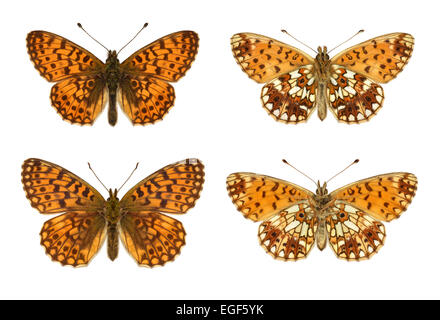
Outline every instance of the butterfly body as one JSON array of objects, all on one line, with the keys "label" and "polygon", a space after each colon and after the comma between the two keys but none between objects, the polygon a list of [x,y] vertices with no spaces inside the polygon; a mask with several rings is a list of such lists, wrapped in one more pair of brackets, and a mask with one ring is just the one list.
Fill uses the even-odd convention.
[{"label": "butterfly body", "polygon": [[379,221],[390,221],[399,217],[408,207],[417,189],[417,178],[413,174],[402,172],[383,174],[358,181],[329,193],[326,182],[321,186],[318,180],[316,193],[289,182],[269,176],[245,172],[236,172],[227,177],[227,189],[230,197],[237,208],[245,217],[255,221],[261,221],[258,234],[261,246],[276,259],[295,261],[306,257],[316,242],[318,249],[323,250],[328,242],[338,258],[346,260],[357,260],[368,259],[383,246],[385,238],[385,226]]},{"label": "butterfly body", "polygon": [[232,36],[231,43],[232,51],[236,61],[249,77],[259,83],[264,83],[261,93],[261,100],[264,108],[272,118],[280,122],[297,124],[307,121],[314,110],[318,108],[318,116],[321,120],[325,119],[328,109],[341,122],[350,123],[360,123],[368,120],[375,115],[382,106],[384,97],[383,88],[377,83],[385,83],[393,79],[401,72],[411,56],[415,39],[411,35],[404,33],[393,33],[374,38],[347,49],[330,58],[326,47],[319,47],[315,58],[297,48],[265,36],[251,33],[239,33]]},{"label": "butterfly body", "polygon": [[117,121],[117,102],[134,125],[140,125],[151,124],[162,119],[174,105],[175,95],[174,89],[169,82],[175,82],[185,75],[194,60],[198,50],[198,35],[192,31],[179,31],[163,37],[140,49],[120,63],[116,51],[110,49],[105,63],[82,47],[58,35],[45,31],[31,31],[27,37],[27,47],[30,58],[38,72],[48,81],[57,83],[52,87],[50,97],[52,105],[65,120],[71,123],[83,125],[92,125],[109,101],[108,120],[113,127]]},{"label": "butterfly body", "polygon": [[166,166],[142,180],[119,199],[117,189],[109,189],[109,196],[106,201],[100,193],[85,181],[62,167],[44,160],[31,158],[23,163],[22,180],[25,192],[33,207],[43,214],[63,213],[45,222],[40,232],[42,245],[46,248],[46,252],[53,260],[65,265],[79,266],[86,265],[101,247],[107,237],[107,252],[110,259],[114,260],[118,255],[119,239],[127,250],[141,266],[151,266],[162,265],[171,260],[180,253],[181,248],[185,243],[185,231],[181,222],[164,214],[183,214],[193,207],[200,194],[204,180],[203,164],[198,159],[188,159]]}]

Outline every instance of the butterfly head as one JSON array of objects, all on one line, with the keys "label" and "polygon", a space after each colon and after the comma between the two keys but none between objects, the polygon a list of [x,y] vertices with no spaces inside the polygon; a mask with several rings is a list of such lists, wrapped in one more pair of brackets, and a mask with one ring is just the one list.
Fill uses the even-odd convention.
[{"label": "butterfly head", "polygon": [[117,190],[115,187],[114,192],[110,187],[109,192],[109,198],[106,200],[109,202],[115,201],[119,201],[119,199],[117,197],[118,188]]},{"label": "butterfly head", "polygon": [[316,58],[316,60],[320,63],[324,63],[330,60],[327,50],[327,47],[325,46],[323,47],[319,46],[318,48],[318,52]]},{"label": "butterfly head", "polygon": [[327,182],[324,182],[322,186],[321,187],[320,182],[318,179],[317,186],[316,195],[321,196],[326,196],[328,193],[327,186]]},{"label": "butterfly head", "polygon": [[111,64],[117,62],[119,65],[119,61],[117,57],[118,54],[117,53],[115,50],[109,50],[108,52],[108,56],[106,62],[107,64]]}]

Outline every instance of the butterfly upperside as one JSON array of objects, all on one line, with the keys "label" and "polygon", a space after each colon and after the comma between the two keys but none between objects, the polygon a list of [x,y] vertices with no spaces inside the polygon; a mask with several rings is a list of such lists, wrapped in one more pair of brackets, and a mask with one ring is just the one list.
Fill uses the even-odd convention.
[{"label": "butterfly upperside", "polygon": [[185,230],[180,222],[164,214],[183,214],[193,207],[200,194],[204,180],[203,164],[198,159],[188,159],[166,166],[147,177],[127,192],[121,200],[118,197],[118,189],[109,189],[109,196],[106,201],[100,193],[86,182],[66,169],[47,161],[32,158],[23,162],[22,180],[26,196],[33,207],[43,214],[62,213],[58,216],[45,222],[41,231],[41,243],[46,249],[46,253],[54,260],[64,265],[81,266],[87,265],[100,248],[107,237],[107,253],[111,260],[117,259],[120,237],[126,249],[139,265],[153,267],[174,260],[185,243]]},{"label": "butterfly upperside", "polygon": [[315,243],[319,249],[323,250],[328,242],[338,258],[350,261],[368,259],[382,247],[385,239],[385,228],[381,221],[389,221],[400,216],[407,209],[413,198],[417,189],[417,178],[413,174],[401,172],[380,175],[358,181],[329,193],[326,182],[321,186],[318,180],[316,193],[289,182],[263,175],[243,172],[238,172],[227,176],[227,189],[232,201],[244,216],[254,221],[262,221],[257,234],[261,245],[275,259],[295,261],[306,257]]},{"label": "butterfly upperside", "polygon": [[325,120],[328,108],[338,121],[348,123],[360,123],[371,119],[383,105],[384,96],[383,89],[378,83],[385,83],[395,78],[403,69],[411,56],[414,44],[414,39],[411,35],[404,33],[393,33],[374,38],[345,50],[330,59],[326,46],[318,48],[317,54],[314,58],[296,48],[265,36],[249,33],[241,33],[233,35],[231,41],[233,55],[244,72],[258,83],[265,83],[261,92],[262,105],[275,120],[286,123],[299,123],[307,121],[311,113],[317,108],[319,119]]},{"label": "butterfly upperside", "polygon": [[108,120],[113,127],[117,121],[117,101],[134,125],[140,125],[151,124],[162,119],[174,105],[175,95],[174,89],[169,82],[175,82],[184,76],[194,60],[198,50],[198,35],[192,31],[180,31],[161,38],[142,48],[121,63],[118,59],[118,52],[107,49],[108,55],[105,63],[86,50],[72,42],[58,35],[44,31],[31,31],[27,37],[27,45],[29,56],[35,67],[44,78],[51,82],[57,82],[52,88],[50,97],[52,105],[62,117],[67,122],[83,125],[91,125],[103,110],[109,101]]}]

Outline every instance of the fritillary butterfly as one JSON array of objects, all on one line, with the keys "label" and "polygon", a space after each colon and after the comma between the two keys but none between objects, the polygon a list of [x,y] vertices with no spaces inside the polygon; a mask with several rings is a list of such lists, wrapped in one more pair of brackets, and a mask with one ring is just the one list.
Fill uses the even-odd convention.
[{"label": "fritillary butterfly", "polygon": [[328,242],[338,258],[350,261],[368,259],[383,246],[385,238],[385,227],[379,220],[387,222],[399,217],[407,208],[415,195],[417,187],[417,178],[414,174],[402,172],[383,174],[358,181],[328,193],[326,181],[322,186],[318,180],[316,193],[289,182],[272,177],[253,173],[239,172],[227,176],[227,189],[233,202],[244,217],[256,221],[263,221],[260,225],[258,235],[261,246],[273,257],[284,261],[301,259],[306,257],[316,241],[318,248],[323,250]]},{"label": "fritillary butterfly", "polygon": [[118,59],[118,53],[113,50],[108,50],[108,56],[105,63],[86,50],[72,42],[58,35],[44,31],[32,31],[27,36],[27,47],[30,58],[40,75],[50,82],[57,82],[51,89],[50,97],[52,105],[63,119],[71,123],[83,125],[92,125],[109,100],[108,122],[113,126],[117,123],[116,100],[134,125],[142,125],[151,124],[163,118],[174,104],[175,96],[174,88],[168,82],[175,82],[185,75],[197,55],[199,37],[194,31],[180,31],[163,37],[142,48],[120,63]]},{"label": "fritillary butterfly", "polygon": [[185,243],[185,230],[179,221],[162,213],[183,214],[193,207],[201,192],[204,180],[204,165],[197,159],[187,159],[167,166],[157,171],[141,181],[131,189],[119,201],[117,189],[109,189],[109,197],[106,201],[99,192],[86,182],[66,169],[47,161],[32,158],[24,161],[22,168],[22,181],[26,195],[33,207],[43,214],[65,213],[45,222],[41,231],[41,244],[46,248],[46,252],[52,259],[64,265],[81,266],[87,265],[101,247],[106,236],[109,259],[114,260],[118,254],[119,235],[126,249],[139,265],[153,267],[174,260]]},{"label": "fritillary butterfly", "polygon": [[262,105],[275,120],[286,123],[296,123],[306,122],[313,111],[317,106],[319,119],[324,120],[329,108],[339,122],[352,123],[359,123],[370,120],[382,106],[384,98],[383,88],[377,83],[386,83],[396,77],[408,62],[411,56],[414,44],[414,39],[410,34],[402,33],[392,33],[374,38],[354,46],[341,52],[330,59],[326,47],[318,47],[317,55],[315,59],[306,53],[289,45],[268,37],[251,33],[239,33],[232,36],[231,40],[232,52],[237,62],[245,73],[252,79],[259,83],[265,83],[261,93]]}]

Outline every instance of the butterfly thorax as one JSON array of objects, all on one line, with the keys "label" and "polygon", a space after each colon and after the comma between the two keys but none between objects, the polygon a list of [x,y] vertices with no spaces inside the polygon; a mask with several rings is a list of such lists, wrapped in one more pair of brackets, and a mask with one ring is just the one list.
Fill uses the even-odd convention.
[{"label": "butterfly thorax", "polygon": [[117,96],[117,91],[122,75],[120,67],[120,63],[117,57],[117,52],[113,50],[108,52],[108,56],[106,61],[105,72],[105,81],[107,85],[109,96],[109,102],[108,119],[109,123],[113,126],[116,124],[117,118],[116,102]]},{"label": "butterfly thorax", "polygon": [[318,53],[315,59],[314,70],[315,75],[317,83],[317,92],[316,103],[318,110],[318,115],[321,120],[325,119],[327,113],[327,109],[329,106],[329,102],[327,98],[327,83],[330,78],[331,74],[331,62],[329,56],[327,52],[327,46],[322,47],[324,48],[318,47]]},{"label": "butterfly thorax", "polygon": [[107,249],[109,258],[113,261],[117,257],[118,253],[119,236],[118,231],[118,225],[121,215],[120,206],[120,202],[117,196],[117,189],[115,189],[113,193],[111,188],[109,191],[109,197],[106,202],[105,207],[104,214],[107,224]]}]

